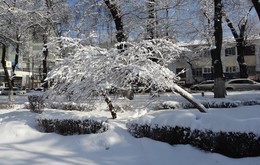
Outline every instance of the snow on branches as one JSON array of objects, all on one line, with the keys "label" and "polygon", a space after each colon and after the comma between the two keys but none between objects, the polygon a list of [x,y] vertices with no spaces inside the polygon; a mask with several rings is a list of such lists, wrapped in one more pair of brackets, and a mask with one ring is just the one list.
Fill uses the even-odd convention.
[{"label": "snow on branches", "polygon": [[121,89],[130,89],[132,85],[142,85],[147,88],[155,88],[158,90],[165,90],[173,87],[174,82],[178,81],[179,77],[167,68],[167,63],[177,58],[186,49],[179,47],[171,42],[163,39],[156,40],[145,40],[137,43],[135,42],[126,42],[127,49],[120,53],[117,49],[112,49],[108,50],[97,47],[90,46],[78,47],[75,54],[72,55],[67,58],[59,65],[50,72],[47,79],[51,81],[53,85],[47,93],[49,98],[53,99],[58,95],[63,96],[63,98],[72,101],[80,101],[88,99],[91,96],[104,95],[105,92],[113,87]]}]

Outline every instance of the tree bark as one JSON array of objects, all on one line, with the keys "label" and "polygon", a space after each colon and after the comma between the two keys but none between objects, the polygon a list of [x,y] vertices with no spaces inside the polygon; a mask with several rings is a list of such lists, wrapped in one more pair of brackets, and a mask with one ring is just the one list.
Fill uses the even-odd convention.
[{"label": "tree bark", "polygon": [[111,113],[112,119],[116,119],[117,117],[117,115],[114,107],[110,98],[105,94],[103,94],[104,99],[105,97],[105,102],[107,103],[109,110]]},{"label": "tree bark", "polygon": [[258,16],[260,20],[260,4],[259,0],[252,0],[253,5],[258,15]]},{"label": "tree bark", "polygon": [[[16,43],[16,45],[15,52],[16,52],[15,56],[15,60],[12,66],[12,70],[14,74],[15,73],[15,69],[18,64],[19,57],[20,47],[19,43]],[[17,42],[19,42],[19,38],[17,38]]]},{"label": "tree bark", "polygon": [[16,36],[16,41],[17,39],[15,46],[16,44],[15,50],[16,54],[15,52],[15,59],[13,64],[12,65],[12,74],[10,79],[11,79],[12,86],[14,86],[14,80],[16,73],[15,75],[15,70],[18,64],[19,58],[20,49],[20,45],[19,41],[20,43],[20,38],[18,34]]},{"label": "tree bark", "polygon": [[48,51],[47,40],[47,36],[45,33],[43,36],[43,45],[44,43],[43,48],[43,62],[42,60],[43,64],[43,74],[42,81],[44,89],[47,89],[48,88],[48,84],[45,80],[47,77],[48,70],[47,67],[47,63]]},{"label": "tree bark", "polygon": [[155,0],[148,0],[147,5],[148,13],[147,28],[147,38],[148,40],[153,39],[154,39],[155,27]]},{"label": "tree bark", "polygon": [[246,41],[241,41],[237,42],[237,59],[239,66],[240,74],[240,78],[248,78],[247,68],[247,64],[245,63],[244,54],[245,45],[244,42]]},{"label": "tree bark", "polygon": [[227,23],[227,25],[230,29],[236,41],[237,53],[237,61],[239,65],[240,74],[240,78],[248,78],[247,68],[247,64],[245,62],[244,56],[244,52],[246,44],[246,40],[245,35],[247,23],[248,15],[250,12],[252,8],[253,7],[251,7],[248,12],[246,16],[240,21],[239,26],[238,24],[240,34],[239,35],[233,25],[232,21],[225,15],[225,19]]},{"label": "tree bark", "polygon": [[9,91],[9,93],[8,98],[10,103],[13,99],[13,86],[11,82],[10,78],[6,64],[6,45],[2,43],[3,48],[2,49],[2,58],[1,60],[2,66],[4,70],[6,80],[8,83]]},{"label": "tree bark", "polygon": [[198,109],[200,112],[205,113],[206,113],[206,109],[203,104],[199,103],[193,96],[183,89],[176,84],[174,84],[173,89],[174,87],[174,91],[178,93],[187,100],[193,105],[194,105],[194,107]]},{"label": "tree bark", "polygon": [[[104,0],[104,1],[110,12],[114,21],[117,32],[116,33],[116,38],[118,43],[119,41],[119,43],[127,41],[126,36],[124,33],[124,28],[123,24],[122,17],[121,13],[120,8],[118,5],[115,1],[111,2],[111,0]],[[118,49],[122,50],[126,48],[125,44],[120,44],[118,47]]]},{"label": "tree bark", "polygon": [[214,28],[215,48],[211,50],[212,63],[214,70],[214,88],[214,97],[217,98],[225,98],[226,93],[225,89],[223,72],[223,68],[221,58],[221,53],[223,37],[222,22],[222,5],[221,0],[214,0]]}]

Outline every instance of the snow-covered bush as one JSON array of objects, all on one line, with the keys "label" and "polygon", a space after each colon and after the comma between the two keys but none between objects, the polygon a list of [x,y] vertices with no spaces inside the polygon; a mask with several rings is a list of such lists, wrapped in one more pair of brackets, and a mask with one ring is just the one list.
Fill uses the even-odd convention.
[{"label": "snow-covered bush", "polygon": [[74,110],[79,111],[86,111],[84,112],[96,110],[96,108],[94,104],[84,104],[80,103],[68,102],[51,102],[45,105],[48,106],[46,107],[53,109],[70,110],[70,111]]},{"label": "snow-covered bush", "polygon": [[257,117],[246,120],[231,116],[229,116],[225,113],[216,113],[216,111],[212,111],[208,113],[200,113],[196,111],[178,110],[174,111],[170,110],[165,110],[163,111],[152,111],[138,118],[132,119],[129,120],[126,125],[130,133],[136,137],[146,137],[172,144],[190,144],[194,146],[207,151],[220,153],[227,156],[234,157],[260,156],[260,131],[259,126],[260,122]]},{"label": "snow-covered bush", "polygon": [[41,96],[37,95],[29,95],[28,98],[29,103],[28,108],[33,112],[38,113],[42,113],[43,109],[45,105],[44,104],[44,99],[42,95]]},{"label": "snow-covered bush", "polygon": [[44,132],[54,132],[63,135],[85,134],[100,133],[105,131],[108,129],[106,125],[102,122],[94,121],[96,120],[87,119],[82,121],[80,120],[66,119],[62,120],[54,119],[56,120],[48,119],[38,119],[38,125],[42,128]]},{"label": "snow-covered bush", "polygon": [[47,110],[37,117],[37,122],[39,126],[43,132],[53,132],[64,135],[83,134],[100,133],[105,131],[109,128],[106,122],[107,118],[95,116],[90,116],[84,113],[80,112],[74,112],[58,110],[52,111],[54,110]]},{"label": "snow-covered bush", "polygon": [[[260,105],[260,101],[253,100],[239,101],[225,100],[221,100],[223,101],[201,101],[202,104],[207,108],[231,108],[241,106],[259,105]],[[187,102],[182,102],[170,101],[167,101],[160,103],[157,108],[158,109],[175,109],[182,108],[186,109],[195,108],[191,103]]]},{"label": "snow-covered bush", "polygon": [[222,154],[231,157],[238,158],[252,156],[260,156],[260,137],[253,133],[229,132],[214,132],[210,130],[200,130],[196,129],[194,130],[190,128],[186,127],[177,126],[173,127],[169,126],[153,126],[145,124],[146,125],[133,124],[128,125],[128,129],[131,134],[136,137],[147,137],[156,140],[169,143],[170,145],[177,144],[189,144],[199,148],[210,152],[214,152]]}]

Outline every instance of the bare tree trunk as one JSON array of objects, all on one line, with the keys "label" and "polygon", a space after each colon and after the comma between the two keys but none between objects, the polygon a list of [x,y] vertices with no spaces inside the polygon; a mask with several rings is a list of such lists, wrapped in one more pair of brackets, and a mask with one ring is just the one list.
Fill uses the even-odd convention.
[{"label": "bare tree trunk", "polygon": [[197,80],[195,75],[194,74],[194,68],[192,62],[188,61],[187,62],[189,65],[191,69],[192,78],[196,84],[197,82],[198,84],[198,80]]},{"label": "bare tree trunk", "polygon": [[2,52],[2,57],[1,61],[3,69],[4,69],[5,77],[8,83],[9,91],[8,99],[10,103],[13,99],[13,86],[11,82],[10,78],[6,64],[6,45],[2,43],[3,47]]},{"label": "bare tree trunk", "polygon": [[239,65],[240,74],[240,78],[248,78],[247,68],[247,64],[245,62],[244,56],[244,52],[245,46],[244,41],[241,41],[237,43],[237,61]]},{"label": "bare tree trunk", "polygon": [[258,15],[258,16],[260,20],[260,4],[259,0],[252,0],[253,5]]},{"label": "bare tree trunk", "polygon": [[150,39],[154,39],[155,33],[154,35],[155,31],[155,0],[148,0],[147,3],[148,14],[147,27],[147,37],[148,41]]},{"label": "bare tree trunk", "polygon": [[212,63],[214,70],[214,93],[214,97],[217,98],[225,98],[226,93],[225,88],[224,78],[223,73],[223,68],[221,58],[221,53],[223,37],[222,22],[222,5],[221,0],[214,0],[214,27],[215,49],[212,49],[211,51]]},{"label": "bare tree trunk", "polygon": [[[15,73],[15,69],[18,64],[19,57],[20,47],[19,43],[16,43],[16,45],[15,52],[16,52],[15,56],[15,60],[13,66],[12,64],[12,69],[13,73]],[[17,42],[19,42],[19,38],[17,38]]]},{"label": "bare tree trunk", "polygon": [[234,38],[235,38],[236,42],[237,52],[237,61],[239,65],[240,73],[240,78],[248,78],[247,67],[246,63],[245,62],[244,56],[244,52],[246,44],[246,39],[245,35],[248,17],[249,14],[252,9],[252,7],[251,7],[245,17],[243,17],[238,25],[240,34],[239,35],[233,25],[232,21],[224,14],[226,22],[232,33]]},{"label": "bare tree trunk", "polygon": [[[43,38],[43,58],[42,62],[43,68],[42,74],[42,79],[41,81],[43,84],[44,89],[46,89],[48,88],[48,84],[45,80],[47,76],[48,70],[47,59],[49,54],[48,49],[47,43],[48,41],[48,36],[51,28],[52,28],[54,33],[59,37],[61,36],[61,30],[60,32],[58,25],[60,25],[56,22],[53,22],[49,20],[48,19],[48,23],[44,29],[43,27],[43,33],[44,31]],[[55,12],[53,8],[53,7],[55,4],[56,3],[52,0],[45,0],[45,3],[48,10],[52,12]]]},{"label": "bare tree trunk", "polygon": [[187,100],[193,105],[194,105],[194,107],[198,109],[200,112],[205,113],[206,113],[206,108],[193,97],[193,96],[183,89],[176,84],[175,84],[173,88],[174,88],[174,91],[178,93]]},{"label": "bare tree trunk", "polygon": [[16,36],[17,43],[16,41],[15,53],[16,51],[15,56],[15,60],[13,64],[12,65],[12,74],[10,78],[12,85],[13,87],[14,85],[14,81],[15,77],[16,73],[15,75],[15,70],[18,64],[20,51],[20,45],[19,41],[20,43],[20,38],[18,34]]},{"label": "bare tree trunk", "polygon": [[110,98],[105,94],[103,94],[104,99],[105,97],[105,102],[107,103],[109,110],[111,113],[112,118],[115,119],[117,118],[117,115],[114,107]]},{"label": "bare tree trunk", "polygon": [[170,6],[169,2],[170,4],[169,0],[166,0],[165,10],[166,14],[166,21],[167,19],[165,30],[165,35],[168,40],[169,37],[169,27],[170,29],[169,20],[169,4]]},{"label": "bare tree trunk", "polygon": [[[116,35],[117,42],[119,42],[119,43],[127,41],[126,37],[124,33],[124,28],[123,24],[122,17],[119,5],[117,3],[113,2],[110,1],[112,0],[104,0],[104,1],[110,12],[114,21],[117,32]],[[121,43],[118,47],[118,49],[122,50],[126,48],[126,45],[122,44]]]},{"label": "bare tree trunk", "polygon": [[[48,88],[48,84],[45,80],[47,76],[48,71],[47,66],[48,49],[47,42],[47,34],[44,34],[43,37],[43,45],[44,43],[43,48],[43,61],[42,59],[43,65],[43,72],[42,81],[44,89],[47,89]],[[46,29],[45,31],[47,31]]]}]

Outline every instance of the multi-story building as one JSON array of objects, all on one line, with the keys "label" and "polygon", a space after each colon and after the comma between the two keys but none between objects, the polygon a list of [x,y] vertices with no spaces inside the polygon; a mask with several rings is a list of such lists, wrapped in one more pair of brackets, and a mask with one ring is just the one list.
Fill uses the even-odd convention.
[{"label": "multi-story building", "polygon": [[[19,57],[19,61],[15,71],[14,84],[15,87],[26,88],[36,88],[40,86],[41,85],[42,75],[42,62],[43,56],[42,58],[43,43],[41,42],[35,42],[35,40],[31,40],[33,41],[29,42],[28,50],[22,52],[24,52]],[[12,69],[11,67],[15,57],[15,50],[13,46],[9,46],[7,49],[7,53],[6,57],[8,72],[9,70],[9,75],[11,75]],[[5,76],[4,71],[2,65],[0,65],[0,83],[4,84],[4,86],[7,86],[7,81],[5,80]],[[50,55],[51,60],[47,62],[47,64],[49,68],[54,65],[54,61]],[[0,54],[2,54],[2,48],[0,45]]]},{"label": "multi-story building", "polygon": [[[184,83],[188,85],[205,80],[213,79],[212,70],[212,62],[210,53],[209,48],[205,43],[198,42],[189,43],[181,44],[180,45],[184,46],[192,50],[189,54],[189,60],[185,59],[181,59],[169,65],[170,69],[177,73],[185,68],[187,73],[181,74],[181,78]],[[221,57],[223,68],[224,75],[226,79],[239,78],[239,66],[237,60],[237,53],[236,44],[234,40],[232,41],[224,41],[222,48]],[[248,72],[249,78],[254,79],[252,80],[260,81],[260,38],[249,40],[244,52],[245,61],[247,65]]]},{"label": "multi-story building", "polygon": [[[31,73],[27,71],[27,64],[23,61],[22,57],[19,57],[19,64],[17,65],[15,74],[16,74],[14,81],[14,86],[20,87],[24,87],[29,86],[30,82],[29,83],[30,79]],[[14,61],[15,57],[15,51],[14,47],[10,45],[10,46],[7,47],[6,58],[6,63],[9,74],[10,75],[12,75],[12,65]],[[4,85],[2,86],[7,86],[7,80],[6,82],[4,71],[2,65],[0,65],[0,82]],[[2,56],[2,44],[0,47],[0,53]]]}]

